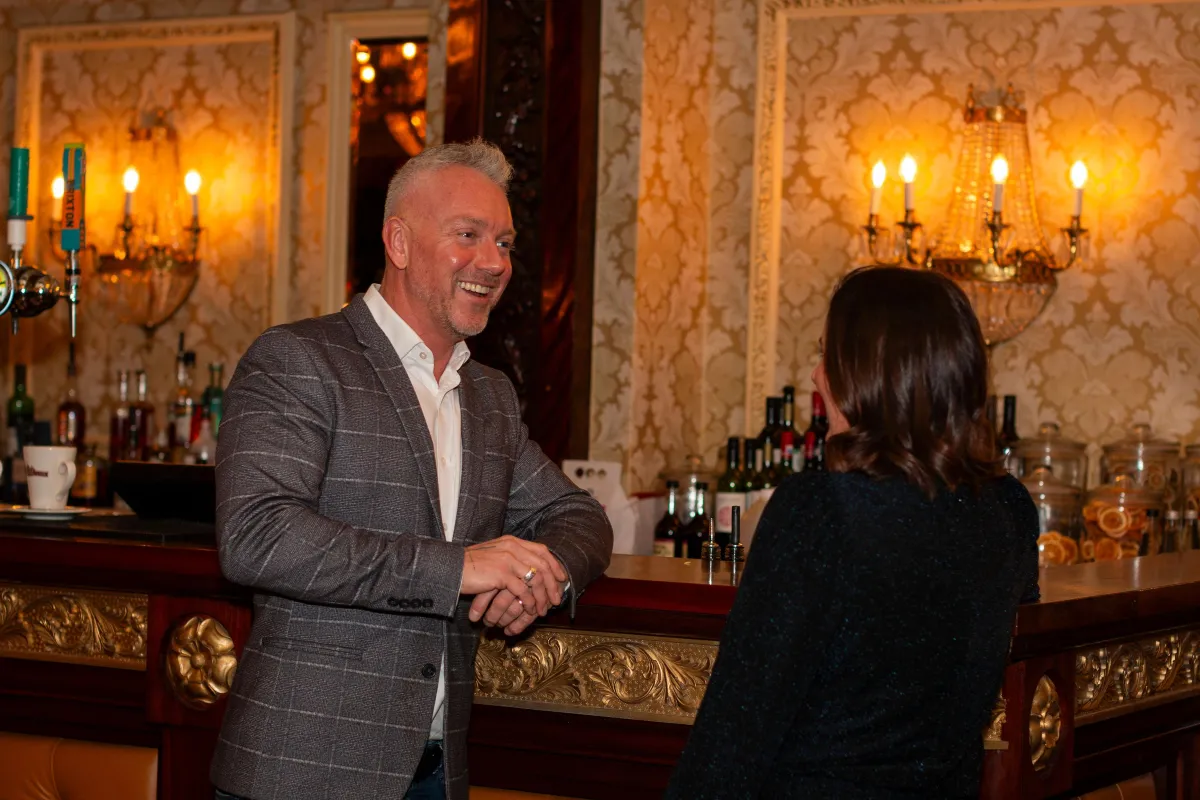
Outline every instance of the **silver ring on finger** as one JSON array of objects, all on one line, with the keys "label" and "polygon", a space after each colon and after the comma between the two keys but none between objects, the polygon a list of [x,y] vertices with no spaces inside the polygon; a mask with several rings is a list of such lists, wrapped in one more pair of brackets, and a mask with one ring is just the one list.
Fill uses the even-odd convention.
[{"label": "silver ring on finger", "polygon": [[524,575],[522,579],[527,586],[531,585],[534,578],[537,573],[537,569],[533,566],[529,566],[528,571]]}]

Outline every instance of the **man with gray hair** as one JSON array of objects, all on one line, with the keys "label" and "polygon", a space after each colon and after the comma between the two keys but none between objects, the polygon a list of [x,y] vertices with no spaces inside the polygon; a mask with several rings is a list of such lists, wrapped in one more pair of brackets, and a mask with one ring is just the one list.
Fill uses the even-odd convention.
[{"label": "man with gray hair", "polygon": [[258,338],[241,360],[228,388],[217,459],[217,532],[222,570],[231,581],[253,587],[255,614],[230,698],[211,771],[218,798],[468,799],[466,731],[473,699],[474,661],[480,623],[516,636],[538,617],[573,597],[608,566],[612,531],[600,506],[565,477],[527,436],[514,388],[502,374],[472,361],[464,339],[482,331],[511,276],[514,233],[506,192],[512,169],[497,147],[478,141],[429,148],[399,169],[389,187],[382,231],[387,260],[383,281],[332,315],[271,328]]}]

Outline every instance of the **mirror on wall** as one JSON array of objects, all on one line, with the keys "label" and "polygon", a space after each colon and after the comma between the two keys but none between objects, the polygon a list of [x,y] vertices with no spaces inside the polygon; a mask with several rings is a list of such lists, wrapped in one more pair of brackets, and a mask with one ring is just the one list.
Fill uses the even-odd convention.
[{"label": "mirror on wall", "polygon": [[388,183],[398,168],[424,149],[426,141],[429,47],[427,37],[355,40],[350,68],[352,101],[350,126],[349,223],[346,257],[346,299],[381,280],[385,261],[380,233]]}]

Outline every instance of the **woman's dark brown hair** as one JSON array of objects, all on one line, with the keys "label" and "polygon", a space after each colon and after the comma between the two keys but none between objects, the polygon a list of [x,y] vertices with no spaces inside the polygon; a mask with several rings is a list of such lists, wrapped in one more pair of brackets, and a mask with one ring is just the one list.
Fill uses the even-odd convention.
[{"label": "woman's dark brown hair", "polygon": [[932,497],[941,488],[978,487],[1001,472],[994,451],[994,434],[984,412],[988,394],[988,355],[978,322],[965,293],[951,280],[933,272],[894,267],[868,267],[851,272],[841,281],[831,300],[825,329],[824,364],[832,397],[850,425],[848,431],[829,438],[827,454],[831,470],[860,471],[877,478],[904,477]]}]

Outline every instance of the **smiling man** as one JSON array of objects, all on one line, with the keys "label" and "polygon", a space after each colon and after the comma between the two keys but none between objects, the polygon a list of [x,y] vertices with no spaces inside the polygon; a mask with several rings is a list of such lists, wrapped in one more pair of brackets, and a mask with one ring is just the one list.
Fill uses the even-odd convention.
[{"label": "smiling man", "polygon": [[336,314],[268,329],[243,357],[227,391],[217,462],[219,551],[225,576],[255,589],[255,617],[235,680],[212,768],[218,798],[444,798],[467,800],[466,732],[473,698],[474,660],[480,624],[498,626],[511,636],[577,593],[607,567],[613,532],[600,506],[565,477],[528,438],[512,384],[500,373],[473,362],[464,340],[482,331],[511,276],[514,233],[506,192],[512,169],[497,147],[479,141],[433,147],[406,163],[390,183],[382,228],[387,261],[383,281]]}]

